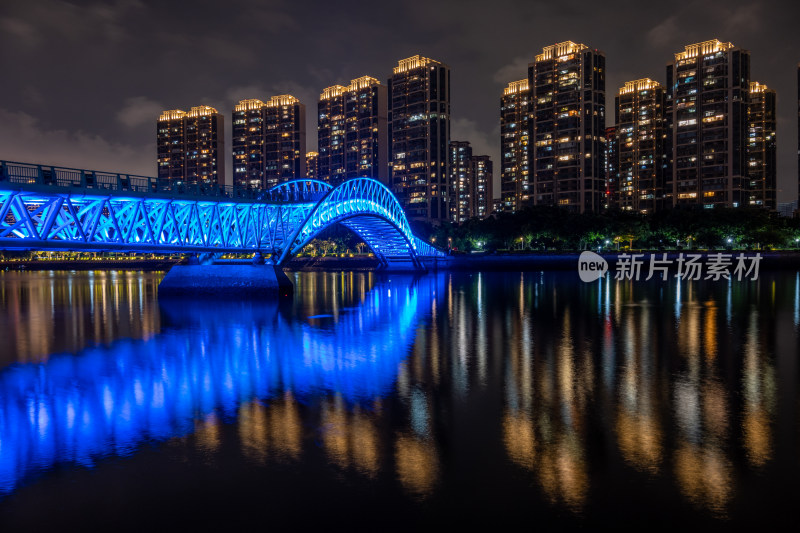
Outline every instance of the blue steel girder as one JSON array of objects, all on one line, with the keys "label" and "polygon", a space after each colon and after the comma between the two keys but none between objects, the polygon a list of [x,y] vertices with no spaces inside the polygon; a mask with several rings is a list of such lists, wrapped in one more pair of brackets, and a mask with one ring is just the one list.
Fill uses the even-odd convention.
[{"label": "blue steel girder", "polygon": [[327,184],[312,180],[300,180],[284,183],[264,193],[262,200],[248,201],[215,197],[206,198],[129,195],[115,191],[108,194],[87,194],[86,190],[67,192],[62,188],[50,192],[40,187],[30,191],[18,185],[12,190],[0,188],[0,249],[35,250],[79,250],[92,251],[238,253],[258,250],[274,255],[280,264],[296,253],[324,228],[340,222],[358,234],[383,261],[401,257],[419,264],[417,255],[443,255],[414,236],[403,211],[393,194],[383,184],[368,178],[360,178],[345,182],[334,189]]}]

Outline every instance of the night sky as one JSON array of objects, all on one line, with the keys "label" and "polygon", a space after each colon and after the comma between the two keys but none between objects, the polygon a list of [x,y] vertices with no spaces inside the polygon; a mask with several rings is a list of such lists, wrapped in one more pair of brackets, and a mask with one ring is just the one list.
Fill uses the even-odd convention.
[{"label": "night sky", "polygon": [[399,59],[419,54],[445,62],[452,68],[452,139],[471,141],[476,154],[489,153],[495,163],[495,181],[499,182],[499,98],[506,83],[527,77],[527,64],[545,46],[570,39],[607,53],[607,125],[612,125],[614,95],[624,81],[646,77],[665,83],[665,65],[687,44],[717,38],[751,50],[751,78],[776,89],[778,96],[778,201],[793,200],[797,191],[797,64],[800,59],[800,1],[624,1],[591,3],[565,0],[519,2],[491,1],[298,2],[242,0],[177,2],[165,1],[68,2],[57,0],[1,0],[0,11],[0,159],[156,175],[155,123],[161,110],[211,104],[226,116],[226,151],[230,153],[230,119],[232,107],[242,98],[266,99],[275,94],[292,93],[307,105],[308,150],[316,148],[316,104],[322,88],[368,74],[384,82]]}]

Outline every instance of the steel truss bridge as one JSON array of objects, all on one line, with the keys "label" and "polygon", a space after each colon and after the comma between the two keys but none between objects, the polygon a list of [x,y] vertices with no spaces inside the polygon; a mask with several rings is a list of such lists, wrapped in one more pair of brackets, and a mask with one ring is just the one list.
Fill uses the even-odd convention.
[{"label": "steel truss bridge", "polygon": [[411,263],[420,268],[422,258],[445,256],[442,252],[413,235],[404,212],[396,198],[382,183],[369,178],[352,179],[332,188],[329,184],[314,180],[297,180],[284,183],[266,191],[178,183],[146,177],[0,161],[0,250],[48,250],[222,254],[258,252],[271,255],[276,265],[282,265],[328,226],[338,223],[349,228],[361,238],[385,265]]}]

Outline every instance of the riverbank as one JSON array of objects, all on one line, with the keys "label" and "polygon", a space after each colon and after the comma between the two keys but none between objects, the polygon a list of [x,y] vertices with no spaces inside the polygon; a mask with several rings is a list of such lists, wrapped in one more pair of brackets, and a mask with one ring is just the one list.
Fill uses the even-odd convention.
[{"label": "riverbank", "polygon": [[[424,261],[429,270],[499,271],[531,271],[576,270],[580,252],[534,252],[520,253],[457,254],[438,259]],[[58,271],[115,270],[144,271],[166,271],[181,261],[177,259],[118,259],[114,260],[58,260],[36,261],[0,261],[0,270]],[[639,259],[649,263],[651,254],[657,260],[662,260],[666,252],[666,261],[673,263],[677,262],[681,254],[701,254],[704,260],[719,253],[729,254],[733,260],[742,252],[748,258],[760,255],[760,270],[800,270],[800,251],[734,251],[668,251],[643,251],[604,253],[600,254],[608,263],[610,270],[614,269],[621,255],[643,255]],[[380,263],[376,257],[340,257],[336,256],[318,257],[293,257],[284,268],[290,271],[370,271],[379,269]],[[248,260],[227,262],[231,264],[249,264]],[[218,264],[227,264],[223,260]]]},{"label": "riverbank", "polygon": [[[89,260],[85,259],[63,260],[5,261],[0,261],[0,270],[31,271],[79,271],[102,270],[143,271],[167,271],[173,266],[181,263],[183,259],[135,259],[117,259]],[[347,257],[343,258],[338,256],[314,257],[305,256],[292,258],[286,266],[285,270],[300,271],[349,270],[360,271],[376,270],[380,264],[377,258],[365,255],[360,257]],[[247,265],[251,264],[251,260],[220,260],[214,264]]]},{"label": "riverbank", "polygon": [[174,265],[179,263],[180,259],[106,259],[98,260],[76,259],[74,260],[46,260],[24,261],[0,261],[0,270],[35,271],[72,271],[108,270],[155,271],[167,271]]},{"label": "riverbank", "polygon": [[[537,252],[530,253],[452,255],[443,260],[429,263],[429,268],[443,268],[453,270],[520,271],[577,270],[580,252]],[[626,255],[628,259],[634,254],[648,266],[652,255],[656,261],[662,260],[676,264],[682,253],[685,259],[689,254],[699,254],[706,263],[709,257],[720,253],[729,256],[733,263],[740,254],[753,259],[757,254],[761,257],[759,269],[764,270],[793,270],[800,269],[800,251],[748,251],[738,250],[726,251],[714,250],[694,251],[644,251],[601,253],[600,255],[608,262],[610,270],[614,270],[621,256]]]}]

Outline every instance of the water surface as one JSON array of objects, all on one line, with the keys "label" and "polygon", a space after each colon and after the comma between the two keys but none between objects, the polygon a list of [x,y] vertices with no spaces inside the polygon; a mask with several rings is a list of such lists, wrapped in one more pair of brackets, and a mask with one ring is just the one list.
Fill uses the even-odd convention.
[{"label": "water surface", "polygon": [[672,529],[694,523],[713,529],[774,526],[797,517],[800,440],[798,417],[798,335],[800,319],[800,277],[796,272],[764,273],[757,282],[645,282],[604,280],[584,285],[574,273],[449,273],[390,277],[367,273],[294,273],[295,297],[281,302],[194,302],[157,300],[159,274],[127,272],[31,272],[0,275],[0,526],[40,529],[85,524],[131,529],[175,527],[350,528],[374,530],[481,525],[486,528],[619,526]]}]

